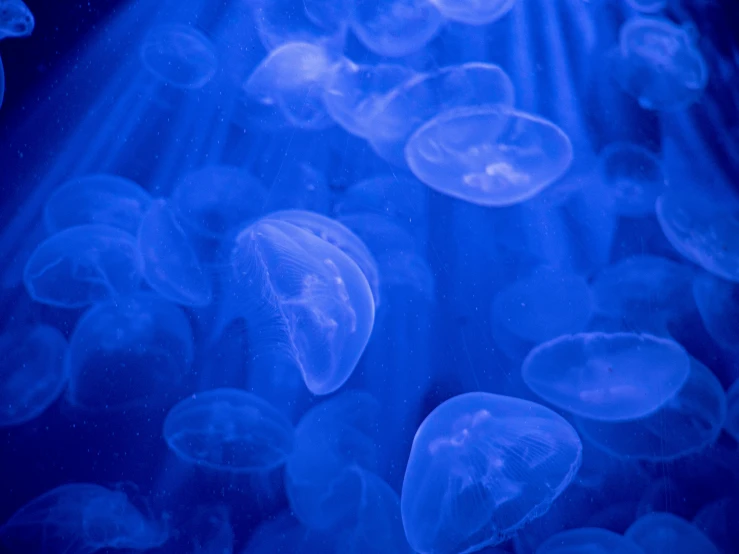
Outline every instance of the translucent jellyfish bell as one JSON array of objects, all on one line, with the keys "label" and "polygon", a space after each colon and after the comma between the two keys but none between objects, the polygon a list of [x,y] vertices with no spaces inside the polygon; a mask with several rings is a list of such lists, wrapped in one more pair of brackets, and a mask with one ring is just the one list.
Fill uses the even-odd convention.
[{"label": "translucent jellyfish bell", "polygon": [[707,332],[721,347],[731,350],[739,350],[739,285],[703,274],[697,277],[693,283],[693,295],[700,317]]},{"label": "translucent jellyfish bell", "polygon": [[405,159],[416,177],[433,189],[450,196],[483,206],[507,206],[517,204],[533,197],[562,176],[570,166],[573,156],[572,145],[566,134],[553,123],[526,113],[514,111],[502,106],[486,106],[454,109],[439,114],[417,130],[409,139],[405,148]]},{"label": "translucent jellyfish bell", "polygon": [[588,553],[609,554],[648,554],[626,537],[608,530],[599,528],[579,528],[556,533],[538,547],[535,554],[584,554]]},{"label": "translucent jellyfish bell", "polygon": [[401,512],[408,541],[415,550],[422,553],[472,552],[488,545],[493,546],[503,541],[529,521],[544,514],[550,505],[571,482],[580,466],[582,446],[578,435],[566,420],[545,407],[524,400],[485,393],[466,393],[440,404],[423,422],[416,433],[407,466],[401,494]]},{"label": "translucent jellyfish bell", "polygon": [[37,246],[24,267],[23,281],[30,296],[37,302],[64,308],[80,308],[105,299],[131,294],[140,287],[142,264],[135,237],[120,229],[103,225],[80,225],[63,230],[53,235]]},{"label": "translucent jellyfish bell", "polygon": [[163,435],[170,449],[179,457],[188,463],[214,470],[238,473],[245,473],[269,471],[282,465],[292,449],[294,431],[290,422],[270,404],[253,394],[237,389],[216,389],[193,395],[181,401],[170,410],[164,423]]},{"label": "translucent jellyfish bell", "polygon": [[143,65],[150,73],[164,83],[177,88],[188,89],[199,89],[206,85],[215,75],[218,67],[218,61],[214,45],[204,34],[188,25],[178,24],[165,24],[154,27],[149,33],[141,46],[140,54]]},{"label": "translucent jellyfish bell", "polygon": [[0,529],[0,544],[4,544],[14,552],[57,552],[91,554],[100,550],[114,549],[131,550],[145,550],[158,547],[165,543],[169,533],[161,524],[148,518],[135,507],[124,492],[86,483],[76,483],[59,486],[36,498],[18,510]]},{"label": "translucent jellyfish bell", "polygon": [[134,296],[109,301],[95,305],[82,316],[72,334],[65,362],[70,381],[66,398],[73,407],[90,411],[119,411],[134,407],[157,406],[179,396],[190,370],[194,354],[192,331],[188,319],[180,308],[151,293],[141,293]]},{"label": "translucent jellyfish bell", "polygon": [[472,0],[429,0],[441,13],[446,19],[469,25],[473,25],[477,26],[491,24],[506,15],[513,7],[518,0],[494,0],[490,1]]},{"label": "translucent jellyfish bell", "polygon": [[719,554],[719,550],[696,526],[682,518],[673,514],[664,512],[657,512],[645,515],[636,520],[628,529],[625,534],[626,538],[630,540],[643,549],[646,554],[666,552],[673,554],[692,554],[700,552],[702,554]]},{"label": "translucent jellyfish bell", "polygon": [[600,178],[605,186],[614,208],[619,215],[630,217],[644,217],[654,214],[656,200],[667,185],[660,160],[650,151],[638,145],[629,143],[615,143],[608,146],[600,153],[599,168]]},{"label": "translucent jellyfish bell", "polygon": [[708,77],[707,64],[695,46],[691,37],[687,30],[665,19],[646,17],[635,17],[627,21],[621,28],[619,50],[613,56],[615,78],[624,91],[638,100],[639,104],[645,109],[667,111],[682,109],[692,103],[699,97],[706,85]]},{"label": "translucent jellyfish bell", "polygon": [[19,425],[32,420],[39,416],[60,396],[67,380],[63,360],[67,349],[67,341],[57,329],[44,325],[35,326],[15,328],[0,335],[0,427]]},{"label": "translucent jellyfish bell", "polygon": [[523,380],[534,393],[558,408],[573,414],[600,421],[620,421],[638,418],[655,412],[679,391],[690,374],[690,358],[683,348],[674,341],[645,334],[627,333],[603,333],[595,332],[562,336],[539,345],[531,351],[524,361],[521,372]]},{"label": "translucent jellyfish bell", "polygon": [[47,230],[53,233],[74,226],[88,224],[101,224],[121,229],[135,236],[144,215],[153,200],[146,190],[131,180],[116,175],[98,174],[74,178],[64,183],[51,194],[44,207],[44,220]]},{"label": "translucent jellyfish bell", "polygon": [[[11,37],[25,37],[30,35],[33,31],[35,24],[34,16],[22,0],[0,0],[0,39]],[[0,93],[0,104],[3,96]]]}]

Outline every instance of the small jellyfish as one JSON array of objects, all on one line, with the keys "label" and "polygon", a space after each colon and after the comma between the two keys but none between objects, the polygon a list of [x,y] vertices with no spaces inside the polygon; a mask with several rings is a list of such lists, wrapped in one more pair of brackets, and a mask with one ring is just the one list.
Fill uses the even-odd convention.
[{"label": "small jellyfish", "polygon": [[435,6],[428,0],[389,0],[385,2],[378,2],[374,0],[353,0],[353,11],[350,25],[353,32],[367,49],[382,56],[393,57],[402,57],[419,51],[436,35],[443,23],[444,19]]},{"label": "small jellyfish", "polygon": [[65,361],[69,379],[67,401],[75,408],[88,411],[122,411],[132,407],[158,406],[180,395],[193,361],[194,351],[192,331],[188,319],[180,308],[151,293],[140,293],[134,296],[109,301],[95,305],[82,316],[72,334]]},{"label": "small jellyfish", "polygon": [[615,211],[620,215],[628,217],[646,217],[654,214],[656,200],[663,191],[666,185],[666,181],[660,160],[652,152],[636,144],[624,143],[615,143],[608,146],[600,153],[599,164],[600,179],[605,186]]},{"label": "small jellyfish", "polygon": [[558,408],[573,414],[600,421],[621,421],[639,418],[653,413],[675,396],[687,379],[690,372],[690,357],[680,345],[673,341],[645,334],[593,332],[562,336],[541,344],[532,350],[523,362],[522,371],[523,380],[534,393]]},{"label": "small jellyfish", "polygon": [[259,38],[267,51],[272,51],[288,43],[301,42],[321,45],[337,51],[342,49],[347,29],[350,9],[350,0],[249,0],[254,13],[254,22]]},{"label": "small jellyfish", "polygon": [[510,206],[532,198],[562,176],[570,166],[573,156],[572,144],[566,134],[553,123],[530,114],[514,111],[504,106],[484,106],[449,110],[438,115],[419,128],[409,139],[405,148],[405,159],[416,177],[433,189],[450,196],[483,206]]},{"label": "small jellyfish", "polygon": [[41,415],[61,394],[67,380],[64,365],[64,358],[67,348],[67,341],[57,329],[44,325],[37,325],[26,328],[22,327],[9,330],[0,335],[0,427],[19,425],[30,421]]},{"label": "small jellyfish", "polygon": [[52,233],[74,226],[88,224],[101,224],[121,229],[135,235],[152,200],[147,191],[131,180],[116,175],[98,174],[74,178],[64,183],[51,194],[44,207],[44,220],[47,230]]},{"label": "small jellyfish", "polygon": [[142,262],[134,236],[120,229],[104,225],[81,225],[65,229],[53,235],[38,245],[31,255],[24,268],[23,279],[27,291],[34,300],[41,303],[64,308],[79,308],[110,298],[131,294],[137,290],[141,282]]},{"label": "small jellyfish", "polygon": [[668,552],[672,554],[719,554],[718,549],[695,525],[676,515],[664,512],[656,512],[641,516],[626,530],[625,537],[640,547],[647,554],[660,554]]},{"label": "small jellyfish", "polygon": [[660,12],[667,6],[668,0],[626,0],[626,4],[637,12],[648,14],[654,14]]},{"label": "small jellyfish", "polygon": [[201,89],[215,76],[218,66],[218,61],[214,45],[205,35],[188,25],[176,24],[165,24],[154,27],[149,33],[141,46],[140,55],[144,67],[158,79],[171,86],[183,89]]},{"label": "small jellyfish", "polygon": [[[322,130],[334,124],[326,110],[323,100],[324,85],[332,69],[334,62],[326,49],[314,44],[296,42],[285,44],[272,51],[254,70],[244,84],[243,88],[247,98],[270,112],[274,110],[292,127],[315,130]],[[259,112],[255,117],[262,119],[268,117]]]},{"label": "small jellyfish", "polygon": [[665,193],[657,200],[656,207],[657,218],[666,238],[679,254],[716,276],[739,283],[739,209],[735,201],[711,201],[707,199],[701,200],[690,194],[681,194],[675,191]]},{"label": "small jellyfish", "polygon": [[579,528],[556,533],[540,545],[535,554],[584,554],[588,553],[609,554],[649,554],[624,536],[608,530],[599,528]]},{"label": "small jellyfish", "polygon": [[[719,381],[707,367],[691,357],[690,373],[687,380],[678,393],[654,413],[643,418],[617,422],[597,421],[576,417],[574,423],[583,438],[614,458],[658,462],[673,460],[701,451],[717,439],[727,417],[727,399]],[[648,367],[641,371],[649,371]]]},{"label": "small jellyfish", "polygon": [[161,546],[167,541],[168,531],[163,525],[140,511],[123,491],[109,489],[95,484],[75,483],[60,486],[36,498],[18,510],[0,529],[0,543],[10,548],[9,552],[23,552],[28,554],[59,553],[91,554],[103,550],[145,550]]},{"label": "small jellyfish", "polygon": [[454,397],[438,406],[423,422],[415,435],[402,487],[401,510],[404,528],[410,545],[419,553],[467,553],[502,542],[529,521],[541,516],[572,481],[581,463],[582,446],[578,435],[566,420],[547,408],[525,400],[486,393],[468,393]]},{"label": "small jellyfish", "polygon": [[274,469],[283,464],[292,449],[294,431],[290,422],[270,404],[259,397],[242,390],[223,388],[195,394],[181,401],[170,410],[164,423],[163,434],[169,448],[179,457],[187,462],[207,469],[237,473],[263,472]]},{"label": "small jellyfish", "polygon": [[[33,31],[35,24],[34,16],[22,0],[0,0],[0,40],[10,37],[12,38],[29,36]],[[2,94],[0,94],[0,104],[2,99]],[[0,91],[2,90],[2,86],[0,86]]]},{"label": "small jellyfish", "polygon": [[143,276],[148,285],[164,298],[183,305],[197,307],[207,306],[212,300],[212,286],[209,277],[204,270],[189,238],[179,223],[168,202],[162,199],[153,202],[144,217],[138,232],[138,245],[143,265]]},{"label": "small jellyfish", "polygon": [[612,55],[614,77],[624,91],[636,99],[644,109],[663,111],[672,111],[687,107],[699,97],[706,85],[708,77],[707,64],[694,44],[690,34],[686,29],[662,18],[636,17],[627,21],[621,28],[619,47]]},{"label": "small jellyfish", "polygon": [[513,7],[518,0],[429,0],[441,13],[446,19],[464,24],[477,26],[490,24],[500,19],[508,13]]},{"label": "small jellyfish", "polygon": [[726,393],[727,411],[725,425],[725,429],[728,434],[733,437],[735,441],[739,442],[739,378],[730,386]]},{"label": "small jellyfish", "polygon": [[706,274],[701,274],[693,281],[693,295],[700,317],[707,332],[716,342],[720,346],[729,350],[735,351],[739,350],[739,285],[718,279]]}]

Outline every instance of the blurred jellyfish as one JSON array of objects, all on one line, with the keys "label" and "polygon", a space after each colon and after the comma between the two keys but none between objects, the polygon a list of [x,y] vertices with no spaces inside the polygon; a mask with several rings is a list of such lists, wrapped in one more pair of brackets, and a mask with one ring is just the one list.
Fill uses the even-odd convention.
[{"label": "blurred jellyfish", "polygon": [[509,537],[527,522],[544,514],[552,503],[572,481],[580,465],[582,446],[577,433],[563,418],[545,407],[524,400],[485,393],[468,393],[454,397],[437,407],[422,423],[415,436],[402,488],[401,509],[406,536],[414,550],[423,553],[472,552],[488,545],[494,546]]},{"label": "blurred jellyfish", "polygon": [[270,52],[290,42],[302,42],[321,45],[336,50],[341,50],[347,30],[350,10],[350,0],[250,0],[254,15],[253,21],[260,39],[265,48]]},{"label": "blurred jellyfish", "polygon": [[[613,457],[632,460],[668,461],[699,452],[714,442],[719,435],[726,419],[727,411],[726,397],[719,381],[707,367],[691,357],[690,372],[687,380],[677,394],[651,415],[630,421],[597,421],[575,417],[576,426],[582,437]],[[650,371],[646,366],[640,371]]]},{"label": "blurred jellyfish", "polygon": [[668,111],[683,109],[699,97],[706,85],[708,77],[707,65],[701,54],[693,43],[693,39],[687,30],[665,19],[646,17],[635,17],[627,21],[621,29],[619,48],[611,57],[615,79],[624,91],[635,98],[644,109]]},{"label": "blurred jellyfish", "polygon": [[668,0],[626,0],[626,4],[633,9],[639,12],[647,14],[652,14],[660,12],[667,6]]},{"label": "blurred jellyfish", "polygon": [[72,334],[65,362],[70,381],[66,399],[75,408],[94,412],[121,411],[129,409],[161,406],[181,395],[193,361],[193,339],[189,321],[180,308],[151,293],[141,293],[134,296],[107,301],[94,306],[82,316]]},{"label": "blurred jellyfish", "polygon": [[474,25],[478,26],[491,24],[506,15],[512,8],[517,0],[495,0],[482,2],[479,0],[429,0],[441,13],[446,19],[469,25]]},{"label": "blurred jellyfish", "polygon": [[257,396],[238,389],[216,389],[193,395],[181,401],[168,412],[164,425],[163,434],[170,449],[179,457],[187,462],[207,469],[237,473],[252,473],[272,470],[282,465],[292,449],[294,432],[291,423],[271,405]]},{"label": "blurred jellyfish", "polygon": [[63,359],[67,349],[67,341],[57,329],[44,325],[36,325],[28,328],[20,327],[9,330],[0,335],[0,427],[19,425],[32,420],[39,416],[60,396],[67,380]]},{"label": "blurred jellyfish", "polygon": [[99,174],[74,178],[64,183],[51,194],[44,207],[44,222],[48,231],[54,233],[73,226],[89,224],[99,224],[114,227],[135,235],[152,200],[147,191],[133,181],[116,175]]},{"label": "blurred jellyfish", "polygon": [[53,235],[37,246],[24,267],[23,281],[30,296],[37,302],[64,308],[79,308],[109,298],[127,295],[137,290],[141,281],[142,263],[135,237],[120,229],[104,225],[81,225],[65,229]]},{"label": "blurred jellyfish", "polygon": [[164,24],[152,28],[141,45],[140,54],[144,67],[159,80],[173,87],[185,89],[201,89],[215,76],[218,66],[218,61],[214,45],[204,34],[188,25],[178,24]]},{"label": "blurred jellyfish", "polygon": [[739,380],[736,380],[729,388],[726,393],[727,411],[725,426],[725,431],[739,443]]},{"label": "blurred jellyfish", "polygon": [[583,554],[587,553],[610,554],[648,554],[630,540],[619,534],[600,528],[580,528],[557,533],[541,544],[535,554]]},{"label": "blurred jellyfish", "polygon": [[533,197],[562,176],[571,165],[573,154],[570,140],[559,127],[538,117],[499,106],[459,108],[443,112],[418,129],[410,138],[405,148],[405,155],[408,165],[417,178],[435,190],[454,197],[484,206],[506,206],[519,203]]},{"label": "blurred jellyfish", "polygon": [[600,421],[620,421],[638,418],[653,413],[675,396],[687,379],[690,372],[690,357],[680,345],[673,341],[645,334],[627,333],[603,333],[595,332],[562,336],[541,344],[532,350],[523,362],[522,377],[531,390],[546,401],[567,412]]},{"label": "blurred jellyfish", "polygon": [[[0,0],[0,40],[10,37],[25,37],[30,35],[33,31],[35,24],[34,16],[22,0]],[[2,97],[0,93],[0,104]]]},{"label": "blurred jellyfish", "polygon": [[103,550],[146,550],[164,545],[168,537],[168,530],[160,523],[153,520],[138,509],[123,491],[110,489],[94,484],[76,483],[59,486],[36,498],[18,510],[0,529],[0,544],[5,544],[12,552],[37,553],[69,553],[90,554]]},{"label": "blurred jellyfish", "polygon": [[703,274],[695,279],[693,283],[693,296],[704,326],[708,333],[719,346],[734,351],[739,350],[739,285]]},{"label": "blurred jellyfish", "polygon": [[437,9],[429,0],[389,0],[385,2],[378,2],[374,0],[352,0],[353,8],[350,25],[353,32],[366,48],[382,56],[393,57],[407,56],[420,50],[436,35],[443,22],[443,18]]},{"label": "blurred jellyfish", "polygon": [[673,554],[692,554],[700,552],[702,554],[719,554],[718,548],[694,525],[682,518],[673,514],[664,512],[654,512],[641,517],[634,522],[625,533],[626,538],[630,540],[643,549],[645,554],[659,554],[665,552]]},{"label": "blurred jellyfish", "polygon": [[599,168],[600,178],[606,189],[615,211],[620,215],[628,217],[645,217],[654,214],[656,201],[666,185],[665,179],[660,160],[652,153],[646,149],[635,144],[625,143],[614,143],[609,145],[600,153]]},{"label": "blurred jellyfish", "polygon": [[187,306],[199,307],[206,306],[212,301],[212,286],[210,280],[203,267],[190,239],[178,221],[167,200],[160,199],[153,202],[143,219],[138,232],[138,245],[143,264],[143,276],[149,286],[165,299]]}]

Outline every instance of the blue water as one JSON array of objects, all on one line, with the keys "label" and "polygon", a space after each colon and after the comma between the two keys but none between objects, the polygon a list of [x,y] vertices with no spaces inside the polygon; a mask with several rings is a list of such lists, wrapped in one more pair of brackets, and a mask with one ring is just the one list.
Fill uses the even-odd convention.
[{"label": "blue water", "polygon": [[[739,501],[739,52],[731,35],[732,7],[713,0],[123,0],[93,25],[60,20],[60,7],[0,0],[0,552],[12,554],[412,554],[738,553]],[[66,57],[37,46],[61,30],[76,35]]]}]

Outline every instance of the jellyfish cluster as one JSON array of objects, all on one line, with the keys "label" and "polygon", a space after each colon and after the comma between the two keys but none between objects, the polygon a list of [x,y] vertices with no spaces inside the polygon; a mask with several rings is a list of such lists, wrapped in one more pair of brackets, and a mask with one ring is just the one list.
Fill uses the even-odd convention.
[{"label": "jellyfish cluster", "polygon": [[[125,0],[101,25],[81,35],[79,48],[33,96],[0,140],[0,321],[0,553],[75,554],[147,552],[153,554],[659,554],[731,554],[739,552],[739,192],[739,45],[732,44],[719,3],[672,0]],[[0,0],[0,39],[29,35],[35,18],[21,0]]]}]

